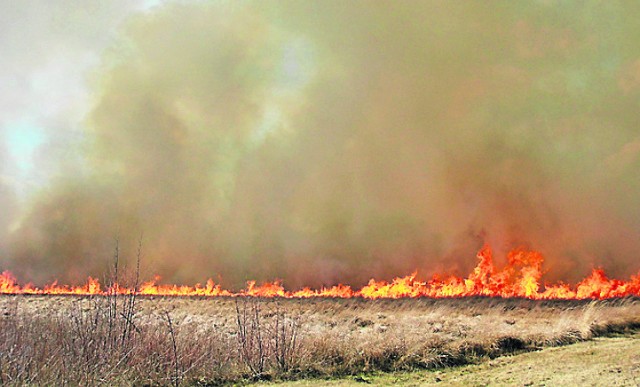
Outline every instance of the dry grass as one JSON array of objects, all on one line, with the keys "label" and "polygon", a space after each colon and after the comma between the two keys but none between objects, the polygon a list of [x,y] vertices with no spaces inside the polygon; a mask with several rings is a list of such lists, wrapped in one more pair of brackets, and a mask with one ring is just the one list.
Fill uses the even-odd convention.
[{"label": "dry grass", "polygon": [[[379,386],[462,386],[634,386],[640,385],[640,334],[597,338],[568,346],[546,348],[539,351],[520,354],[516,356],[505,356],[459,367],[452,367],[437,369],[387,373],[375,373],[322,381],[322,385],[331,386],[360,386],[364,383]],[[318,385],[318,380],[304,379],[303,380],[280,382],[280,386],[300,387]]]},{"label": "dry grass", "polygon": [[132,307],[128,298],[94,297],[1,296],[0,301],[0,384],[143,385],[205,385],[275,379],[328,378],[377,371],[388,372],[462,365],[510,353],[534,350],[546,346],[557,346],[589,339],[595,336],[640,328],[640,299],[629,299],[603,301],[540,301],[479,298],[434,300],[428,299],[385,300],[339,299],[312,299],[306,300],[234,298],[199,299],[171,298],[138,298]]}]

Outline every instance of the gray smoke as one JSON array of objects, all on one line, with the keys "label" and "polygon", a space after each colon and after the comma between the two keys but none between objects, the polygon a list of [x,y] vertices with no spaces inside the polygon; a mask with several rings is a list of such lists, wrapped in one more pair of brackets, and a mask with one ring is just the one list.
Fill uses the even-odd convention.
[{"label": "gray smoke", "polygon": [[144,272],[162,274],[166,280],[194,282],[219,275],[227,286],[240,287],[246,279],[283,279],[287,287],[345,282],[358,286],[371,277],[388,278],[418,269],[423,277],[443,271],[465,274],[475,265],[475,252],[488,241],[501,257],[512,247],[524,246],[541,251],[547,258],[548,279],[576,280],[596,265],[605,268],[612,276],[627,277],[640,269],[640,135],[638,101],[640,90],[640,4],[625,2],[348,2],[251,1],[247,2],[185,2],[171,4],[129,21],[118,43],[106,53],[92,89],[95,102],[86,120],[86,140],[75,146],[83,165],[66,162],[62,171],[38,196],[11,235],[10,268],[35,280],[74,280],[106,271],[116,236],[130,258],[140,232],[144,232]]}]

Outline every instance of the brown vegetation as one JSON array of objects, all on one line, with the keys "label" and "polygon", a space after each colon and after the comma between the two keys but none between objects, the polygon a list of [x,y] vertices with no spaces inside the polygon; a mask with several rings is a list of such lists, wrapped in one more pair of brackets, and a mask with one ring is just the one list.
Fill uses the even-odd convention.
[{"label": "brown vegetation", "polygon": [[602,301],[539,301],[491,298],[370,300],[356,299],[314,299],[304,300],[241,298],[138,298],[133,300],[128,296],[59,297],[33,296],[1,296],[0,304],[0,384],[68,384],[207,385],[241,381],[279,379],[322,378],[360,374],[373,371],[397,371],[461,365],[504,354],[566,344],[613,332],[640,328],[640,300],[633,298]]}]

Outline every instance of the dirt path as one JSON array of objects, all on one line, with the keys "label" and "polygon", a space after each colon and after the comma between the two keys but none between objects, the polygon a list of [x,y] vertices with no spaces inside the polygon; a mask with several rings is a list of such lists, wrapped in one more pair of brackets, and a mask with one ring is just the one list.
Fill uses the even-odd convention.
[{"label": "dirt path", "polygon": [[540,351],[498,358],[480,364],[442,370],[387,374],[361,378],[357,377],[346,380],[318,381],[300,381],[284,384],[288,386],[310,386],[314,385],[353,386],[368,383],[375,385],[395,385],[418,386],[432,385],[443,386],[569,386],[640,386],[640,334],[628,337],[602,338],[563,347],[548,348]]}]

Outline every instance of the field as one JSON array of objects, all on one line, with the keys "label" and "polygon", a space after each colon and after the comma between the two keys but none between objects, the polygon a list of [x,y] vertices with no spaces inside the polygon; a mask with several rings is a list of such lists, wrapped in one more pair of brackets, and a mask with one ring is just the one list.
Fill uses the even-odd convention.
[{"label": "field", "polygon": [[[384,373],[323,381],[324,386],[361,386],[363,382],[383,386],[401,385],[416,386],[420,385],[455,386],[635,386],[640,385],[640,333],[628,336],[601,337],[567,346],[545,348],[538,351],[524,353],[512,356],[504,356],[470,365],[423,371]],[[297,387],[318,385],[313,379],[279,383],[283,387]]]},{"label": "field", "polygon": [[[616,334],[637,332],[640,325],[640,299],[632,298],[598,301],[541,301],[493,298],[365,300],[361,299],[269,299],[245,297],[191,298],[117,296],[48,296],[0,295],[0,385],[44,384],[96,385],[208,385],[293,380],[337,383],[374,380],[383,384],[402,382],[413,384],[437,382],[486,383],[457,378],[476,370],[481,374],[505,361],[500,355],[530,352],[531,359],[562,359],[561,348],[544,349]],[[543,362],[530,360],[529,367],[549,367]],[[437,370],[428,374],[411,372],[424,369]],[[621,369],[622,376],[635,380]],[[591,341],[580,345],[590,345],[599,341]],[[620,360],[605,358],[614,364]]]}]

